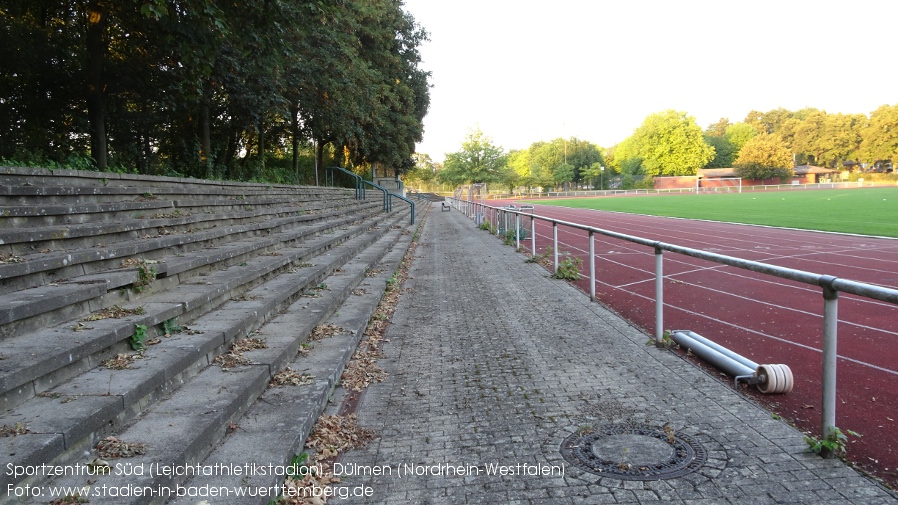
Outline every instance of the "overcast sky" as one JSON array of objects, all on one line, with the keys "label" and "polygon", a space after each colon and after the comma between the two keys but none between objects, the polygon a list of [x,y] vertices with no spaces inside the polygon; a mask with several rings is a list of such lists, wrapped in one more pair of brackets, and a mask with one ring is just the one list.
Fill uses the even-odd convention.
[{"label": "overcast sky", "polygon": [[750,110],[817,108],[832,113],[869,113],[884,104],[898,104],[898,28],[898,0],[754,0],[750,2],[721,1],[587,0],[405,0],[405,9],[429,32],[431,41],[422,46],[423,68],[432,72],[431,109],[425,120],[424,140],[416,150],[442,162],[445,153],[458,151],[467,133],[476,126],[506,150],[527,148],[532,142],[574,136],[608,148],[627,138],[649,114],[669,109],[688,112],[703,129],[724,116],[732,122],[742,121]]}]

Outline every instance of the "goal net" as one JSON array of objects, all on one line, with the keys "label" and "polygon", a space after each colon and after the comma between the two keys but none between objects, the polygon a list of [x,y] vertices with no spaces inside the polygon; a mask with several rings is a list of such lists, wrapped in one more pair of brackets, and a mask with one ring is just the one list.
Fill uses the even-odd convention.
[{"label": "goal net", "polygon": [[696,193],[708,193],[729,192],[742,193],[742,178],[699,178],[696,182]]}]

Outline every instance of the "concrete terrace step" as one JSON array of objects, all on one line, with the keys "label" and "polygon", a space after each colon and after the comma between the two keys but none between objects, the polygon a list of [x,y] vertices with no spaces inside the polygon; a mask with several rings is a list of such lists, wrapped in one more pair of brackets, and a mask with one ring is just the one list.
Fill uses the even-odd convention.
[{"label": "concrete terrace step", "polygon": [[[123,238],[132,238],[144,235],[155,236],[160,228],[171,231],[203,229],[224,224],[233,224],[308,214],[335,207],[319,205],[305,207],[298,205],[271,207],[258,207],[247,204],[237,205],[237,211],[230,207],[216,208],[208,212],[182,212],[179,207],[168,213],[158,213],[146,216],[142,214],[129,215],[125,218],[108,221],[29,227],[23,225],[12,229],[0,229],[0,242],[14,254],[29,254],[45,248],[66,250],[65,241],[88,238],[94,243],[107,244]],[[356,207],[356,200],[346,200],[342,202]],[[78,248],[83,246],[76,242]]]},{"label": "concrete terrace step", "polygon": [[[250,291],[244,299],[232,301],[192,323],[193,334],[174,336],[149,350],[146,357],[135,364],[136,369],[111,372],[97,370],[71,381],[54,391],[67,398],[76,397],[87,406],[81,423],[61,423],[50,409],[61,411],[68,406],[53,398],[36,398],[18,415],[33,416],[28,428],[39,433],[19,436],[22,451],[30,453],[32,461],[49,461],[51,451],[58,451],[60,430],[68,457],[83,461],[83,450],[92,446],[104,435],[103,424],[92,411],[102,412],[105,419],[118,410],[109,425],[111,431],[136,413],[136,409],[170,392],[170,397],[145,409],[134,423],[118,435],[121,440],[137,437],[147,439],[152,458],[168,462],[199,461],[264,390],[270,377],[294,356],[305,336],[344,301],[354,287],[365,280],[365,273],[402,235],[400,229],[380,229],[373,246],[370,234],[358,236],[332,251],[327,266],[319,265],[316,270],[335,272],[339,264],[344,266],[328,278],[328,287],[320,297],[289,304],[297,295],[295,273],[281,276]],[[225,370],[215,365],[207,366],[216,351],[222,351],[233,338],[250,333],[272,316],[275,320],[252,334],[264,337],[270,348],[246,353],[253,361],[252,365]],[[119,497],[107,501],[92,498],[90,503],[127,503]],[[148,359],[169,363],[163,366],[143,366]],[[408,215],[398,214],[385,225],[401,222]],[[80,478],[62,480],[61,484],[81,484]],[[128,477],[133,485],[146,479]],[[149,394],[147,383],[158,384]]]},{"label": "concrete terrace step", "polygon": [[281,248],[276,256],[259,256],[221,270],[212,271],[185,284],[177,284],[166,290],[139,297],[138,301],[144,308],[143,314],[120,320],[107,319],[91,322],[76,332],[77,319],[28,333],[11,335],[4,342],[4,360],[0,360],[0,392],[4,407],[8,408],[78,373],[98,365],[98,360],[106,359],[117,352],[114,346],[124,349],[124,340],[133,335],[137,324],[152,327],[173,318],[188,322],[234,297],[238,297],[259,282],[322,254],[344,241],[365,233],[366,229],[389,218],[380,214],[373,222],[367,222],[340,233],[319,235],[307,242],[294,244]]},{"label": "concrete terrace step", "polygon": [[[158,193],[201,194],[208,191],[223,193],[243,194],[270,193],[323,195],[332,188],[242,182],[128,174],[71,170],[50,170],[42,168],[22,167],[0,167],[0,196],[16,193],[6,188],[26,187],[45,188],[66,188],[70,194],[82,193],[86,189],[88,193],[101,187],[113,192],[117,188],[141,190],[138,194],[149,192],[146,188],[152,188]],[[95,191],[98,195],[104,191]]]},{"label": "concrete terrace step", "polygon": [[[108,271],[0,295],[0,306],[7,300],[9,309],[0,312],[0,340],[19,333],[59,322],[60,318],[73,317],[103,308],[112,304],[125,302],[131,297],[131,293],[119,293],[111,303],[100,299],[108,293],[99,287],[89,290],[77,291],[75,287],[98,283],[101,279],[107,290],[135,284],[139,276],[136,267],[123,271]],[[353,215],[306,227],[291,228],[284,232],[271,234],[265,238],[250,236],[211,249],[201,249],[182,256],[171,257],[148,266],[157,272],[157,278],[165,278],[194,271],[212,265],[229,265],[259,253],[277,250],[285,244],[294,244],[299,241],[336,228],[362,222],[370,214]],[[112,256],[113,268],[117,267],[122,259],[135,255],[140,251],[141,242],[133,242],[118,248],[103,249],[103,253]],[[143,248],[143,252],[156,250],[168,252],[176,244],[166,236],[158,242],[168,242],[168,249],[157,245],[152,249]],[[66,261],[83,260],[98,251],[87,251],[69,255]],[[28,326],[23,323],[15,325],[9,324],[39,315],[47,315]],[[182,275],[175,279],[175,283],[185,281],[189,276]],[[14,270],[16,266],[36,266],[32,264],[13,264],[9,270]],[[163,287],[174,284],[166,280],[159,283]],[[79,264],[75,264],[70,272],[78,273]],[[65,308],[62,314],[53,314],[55,310]],[[77,305],[73,302],[93,302],[89,304]],[[74,292],[77,296],[70,298],[67,292]],[[82,270],[88,268],[87,264],[82,264]],[[66,300],[74,301],[67,305]]]},{"label": "concrete terrace step", "polygon": [[[8,292],[120,266],[121,260],[138,255],[145,255],[149,258],[157,258],[172,254],[178,254],[219,241],[256,236],[261,233],[270,233],[340,218],[346,216],[364,216],[368,212],[377,212],[377,203],[366,203],[356,206],[309,214],[299,214],[235,224],[231,223],[220,225],[215,222],[209,227],[199,230],[189,226],[180,231],[164,225],[145,228],[151,235],[130,234],[125,238],[115,243],[107,243],[95,235],[85,234],[88,243],[69,251],[48,251],[22,255],[17,261],[0,264],[0,292]],[[41,277],[33,279],[29,282],[18,278],[41,273],[50,273],[50,279]],[[34,240],[21,241],[30,248],[35,244]],[[28,231],[23,230],[19,232],[24,240],[28,238]],[[43,237],[38,230],[31,238]],[[166,275],[165,270],[157,270],[160,275]]]},{"label": "concrete terrace step", "polygon": [[6,218],[0,222],[0,229],[16,228],[26,226],[56,226],[115,221],[125,219],[131,219],[136,215],[164,214],[179,211],[185,213],[208,213],[241,211],[247,207],[285,209],[292,207],[300,207],[304,209],[333,206],[337,202],[354,202],[349,194],[340,194],[341,198],[326,202],[319,199],[286,195],[279,198],[265,197],[220,197],[213,199],[160,200],[157,196],[150,199],[142,197],[132,201],[119,201],[104,203],[73,203],[66,205],[54,204],[37,207],[33,205],[0,205],[0,217]]}]

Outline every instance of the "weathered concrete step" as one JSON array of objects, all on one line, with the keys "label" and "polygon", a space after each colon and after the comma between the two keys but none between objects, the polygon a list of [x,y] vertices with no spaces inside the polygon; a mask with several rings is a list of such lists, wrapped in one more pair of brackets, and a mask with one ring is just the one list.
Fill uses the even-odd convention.
[{"label": "weathered concrete step", "polygon": [[[0,361],[0,390],[3,407],[8,409],[60,382],[99,365],[90,357],[132,336],[138,323],[150,327],[178,317],[192,320],[206,312],[214,309],[233,296],[239,296],[248,288],[240,289],[244,285],[273,274],[291,264],[303,262],[314,256],[324,254],[329,248],[363,233],[366,225],[396,218],[382,213],[374,220],[340,234],[324,235],[314,238],[310,242],[284,249],[280,256],[260,257],[247,262],[246,266],[236,265],[200,278],[202,283],[180,284],[167,291],[148,295],[138,301],[145,309],[143,315],[117,320],[106,319],[92,322],[78,329],[77,338],[72,338],[76,321],[28,334],[13,336],[5,342],[5,359]],[[38,381],[42,376],[49,386]]]},{"label": "weathered concrete step", "polygon": [[[144,232],[154,235],[159,228],[170,229],[204,227],[225,223],[234,224],[244,221],[271,219],[273,217],[302,216],[310,212],[333,206],[310,209],[295,206],[274,208],[267,207],[247,209],[239,205],[237,210],[210,212],[189,213],[176,209],[169,213],[144,214],[130,215],[126,218],[110,221],[40,226],[36,227],[18,227],[10,229],[0,229],[0,242],[5,246],[13,248],[13,252],[24,254],[31,252],[33,247],[42,248],[47,243],[78,239],[88,237],[107,243],[117,235],[126,235]],[[342,207],[355,207],[347,205]]]},{"label": "weathered concrete step", "polygon": [[265,197],[197,199],[172,200],[155,198],[99,203],[84,203],[29,205],[0,205],[0,229],[71,225],[126,220],[138,215],[168,215],[180,212],[193,214],[208,213],[212,214],[245,210],[249,207],[255,209],[272,209],[284,211],[293,211],[300,209],[312,211],[336,207],[340,204],[347,205],[355,200],[350,199],[325,201],[304,197],[294,197],[286,195],[279,198]]},{"label": "weathered concrete step", "polygon": [[[103,308],[103,303],[99,300],[109,290],[134,284],[139,277],[136,267],[125,270],[78,277],[69,281],[20,290],[0,295],[0,308],[6,300],[8,309],[0,311],[0,340],[72,319]],[[272,235],[268,238],[247,238],[229,243],[213,249],[204,249],[150,265],[144,268],[152,268],[160,278],[215,264],[228,266],[227,260],[239,260],[268,249],[277,249],[334,228],[360,222],[367,216],[352,215],[342,219],[312,226],[308,228],[294,228],[287,232]],[[27,319],[42,315],[28,324]],[[79,287],[95,286],[91,289],[78,289]],[[117,251],[105,251],[115,256]],[[15,321],[21,324],[12,325]]]},{"label": "weathered concrete step", "polygon": [[160,191],[167,191],[201,195],[206,191],[219,192],[233,192],[237,195],[255,193],[270,193],[275,192],[318,195],[348,192],[342,188],[257,183],[172,177],[73,170],[50,170],[45,168],[27,167],[0,167],[0,187],[57,187],[65,189],[104,188],[111,190],[127,188],[145,191],[149,188],[154,188]]},{"label": "weathered concrete step", "polygon": [[[345,333],[316,342],[307,356],[298,355],[289,365],[296,372],[312,375],[313,383],[308,385],[268,388],[237,423],[238,428],[228,435],[200,465],[209,468],[228,468],[235,464],[263,467],[288,467],[294,455],[300,452],[312,427],[327,405],[332,392],[338,383],[346,364],[351,358],[380,300],[389,279],[400,263],[412,240],[410,234],[403,237],[380,262],[381,273],[366,280],[364,293],[347,300],[326,323],[345,329]],[[237,477],[219,472],[193,477],[180,484],[182,490],[225,489],[232,491],[229,495],[202,497],[209,504],[266,504],[276,496],[260,496],[258,491],[274,489],[283,484],[283,477],[256,472]],[[288,314],[263,328],[265,334],[283,331],[278,326],[288,327],[292,322]],[[167,502],[177,505],[194,505],[198,499],[194,497],[184,496]],[[256,491],[239,498],[237,488]]]},{"label": "weathered concrete step", "polygon": [[[69,252],[50,252],[24,256],[20,262],[0,264],[0,293],[9,293],[66,279],[78,281],[78,277],[120,267],[120,262],[127,258],[142,255],[152,258],[166,257],[161,255],[183,254],[186,262],[195,255],[185,253],[206,245],[214,245],[227,239],[228,243],[240,240],[258,240],[258,233],[277,234],[293,229],[297,237],[309,234],[319,233],[321,229],[336,227],[368,217],[376,208],[374,204],[361,205],[355,210],[347,209],[318,214],[298,215],[233,226],[218,226],[198,232],[160,235],[150,238],[139,238],[112,244],[104,244],[100,247],[86,248]],[[169,270],[167,263],[153,266],[160,278],[181,272],[185,269]],[[52,273],[52,280],[35,274]],[[177,265],[181,260],[173,257],[169,262]],[[284,240],[298,240],[294,236]],[[136,269],[132,275],[136,278]]]},{"label": "weathered concrete step", "polygon": [[[172,397],[153,406],[119,436],[122,440],[139,434],[145,438],[149,432],[153,434],[149,445],[157,458],[167,463],[183,464],[191,459],[191,454],[207,454],[212,444],[223,435],[225,428],[260,395],[271,376],[295,355],[300,344],[312,329],[331,313],[349,296],[349,291],[362,282],[372,282],[365,279],[365,273],[400,236],[400,231],[394,230],[384,234],[375,246],[368,248],[354,260],[345,264],[344,270],[328,279],[328,295],[311,299],[305,304],[297,302],[253,335],[264,339],[270,347],[245,354],[253,359],[253,365],[224,371],[216,366],[207,367],[174,393]],[[95,391],[94,401],[103,407],[108,394]],[[379,300],[379,292],[374,288],[371,296]],[[102,389],[102,379],[98,378],[93,382]],[[136,381],[132,379],[123,379],[121,385]],[[166,480],[164,476],[156,480],[162,484]],[[365,317],[357,333],[364,328]],[[119,497],[112,503],[123,503]],[[380,293],[383,288],[383,279],[380,283]]]},{"label": "weathered concrete step", "polygon": [[95,281],[66,284],[53,284],[8,294],[0,295],[0,325],[4,325],[64,307],[77,304],[105,294],[107,290],[107,283],[102,280],[93,280]]}]

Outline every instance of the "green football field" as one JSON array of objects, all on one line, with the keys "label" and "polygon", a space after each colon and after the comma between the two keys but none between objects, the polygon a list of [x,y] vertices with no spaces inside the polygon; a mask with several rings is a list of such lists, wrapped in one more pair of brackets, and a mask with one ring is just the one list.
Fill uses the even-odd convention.
[{"label": "green football field", "polygon": [[571,198],[531,201],[538,204],[686,218],[851,233],[878,236],[898,237],[898,187],[819,190],[795,190],[710,194],[652,195],[584,198]]}]

